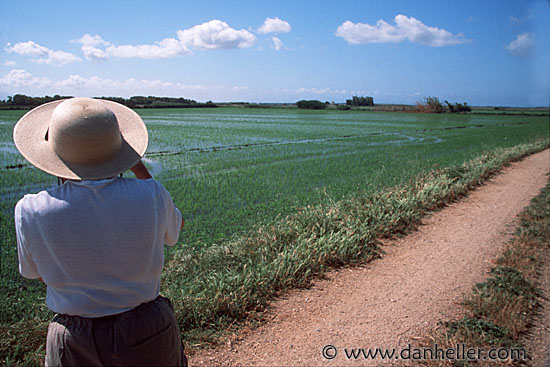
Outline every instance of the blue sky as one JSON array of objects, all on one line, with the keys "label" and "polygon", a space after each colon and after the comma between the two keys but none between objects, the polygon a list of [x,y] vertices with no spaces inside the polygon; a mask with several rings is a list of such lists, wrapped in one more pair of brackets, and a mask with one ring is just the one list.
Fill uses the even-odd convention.
[{"label": "blue sky", "polygon": [[203,101],[293,102],[302,99],[315,99],[342,102],[354,95],[373,96],[375,103],[413,103],[427,96],[475,105],[548,106],[550,97],[550,6],[549,0],[517,1],[500,0],[470,1],[394,1],[390,0],[290,1],[116,1],[43,0],[39,1],[0,1],[0,99],[18,93],[36,96],[60,94],[78,96],[128,96],[137,95],[178,96]]}]

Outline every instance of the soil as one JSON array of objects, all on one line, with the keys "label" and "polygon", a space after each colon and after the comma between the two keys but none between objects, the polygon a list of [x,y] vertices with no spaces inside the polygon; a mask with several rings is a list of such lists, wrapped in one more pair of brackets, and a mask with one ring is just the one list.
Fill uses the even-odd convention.
[{"label": "soil", "polygon": [[[190,366],[351,366],[380,365],[382,360],[368,361],[364,359],[348,360],[344,348],[397,348],[398,352],[436,327],[440,322],[460,317],[464,311],[461,302],[471,291],[474,284],[484,280],[495,259],[503,250],[517,223],[517,215],[546,184],[550,167],[550,150],[546,150],[514,163],[463,199],[426,218],[417,231],[403,238],[385,242],[383,257],[363,266],[334,270],[306,290],[294,290],[272,303],[265,316],[266,321],[256,328],[244,328],[214,348],[198,350],[190,356]],[[323,358],[322,351],[327,344],[335,347],[328,354],[338,353],[333,359]],[[549,335],[548,322],[540,331]],[[542,353],[548,353],[542,343]],[[401,365],[402,361],[392,362]]]}]

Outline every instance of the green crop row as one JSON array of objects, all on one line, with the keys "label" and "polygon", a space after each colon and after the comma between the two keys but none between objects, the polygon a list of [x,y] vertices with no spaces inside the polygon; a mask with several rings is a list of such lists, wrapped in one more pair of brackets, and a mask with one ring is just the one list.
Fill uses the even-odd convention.
[{"label": "green crop row", "polygon": [[[405,182],[418,173],[462,162],[486,151],[527,142],[548,134],[547,120],[540,117],[453,115],[440,116],[398,113],[378,113],[325,111],[319,112],[278,109],[255,109],[219,108],[202,110],[161,109],[139,110],[149,129],[150,142],[145,161],[157,179],[169,189],[175,202],[185,215],[187,225],[180,238],[182,245],[188,247],[207,247],[247,230],[256,224],[268,222],[278,215],[288,215],[296,207],[322,202],[325,190],[331,197],[341,198],[360,189],[376,190]],[[2,215],[11,216],[13,207],[21,195],[38,191],[56,184],[55,179],[31,167],[17,152],[11,140],[13,126],[23,111],[0,111],[0,197],[3,203]],[[5,239],[7,247],[13,244],[11,237]]]}]

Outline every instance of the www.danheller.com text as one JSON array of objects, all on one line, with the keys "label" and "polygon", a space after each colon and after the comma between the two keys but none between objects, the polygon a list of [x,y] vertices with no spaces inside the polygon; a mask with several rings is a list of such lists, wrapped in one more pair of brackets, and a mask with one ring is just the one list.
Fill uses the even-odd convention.
[{"label": "www.danheller.com text", "polygon": [[442,348],[436,344],[432,347],[414,347],[410,344],[406,347],[401,349],[377,347],[373,348],[350,348],[342,347],[338,348],[330,344],[324,346],[321,351],[322,357],[327,360],[331,360],[343,357],[348,360],[413,360],[455,360],[459,361],[464,360],[486,360],[493,361],[516,360],[527,360],[527,351],[523,348],[493,348],[487,349],[475,347],[469,347],[464,344],[457,344],[452,348]]}]

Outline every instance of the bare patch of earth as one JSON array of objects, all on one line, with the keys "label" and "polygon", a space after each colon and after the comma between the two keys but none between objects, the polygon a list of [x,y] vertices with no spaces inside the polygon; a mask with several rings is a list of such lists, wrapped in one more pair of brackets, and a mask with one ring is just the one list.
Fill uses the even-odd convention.
[{"label": "bare patch of earth", "polygon": [[[513,164],[462,200],[453,204],[425,219],[419,230],[401,239],[387,242],[384,247],[385,254],[382,258],[360,267],[346,268],[330,272],[325,279],[317,281],[311,289],[290,291],[284,298],[274,301],[266,316],[266,323],[255,329],[243,330],[215,348],[196,351],[190,358],[190,365],[195,366],[374,366],[390,362],[381,360],[347,359],[344,348],[395,348],[399,351],[423,336],[442,321],[459,318],[464,311],[460,303],[476,283],[485,279],[493,261],[509,240],[516,224],[516,216],[545,185],[550,168],[550,151],[546,150]],[[324,358],[321,351],[327,344],[336,347],[328,353],[337,355],[332,359]],[[394,360],[390,363],[402,365],[404,361]],[[547,323],[544,332],[549,333]]]}]

